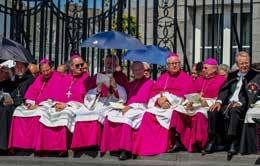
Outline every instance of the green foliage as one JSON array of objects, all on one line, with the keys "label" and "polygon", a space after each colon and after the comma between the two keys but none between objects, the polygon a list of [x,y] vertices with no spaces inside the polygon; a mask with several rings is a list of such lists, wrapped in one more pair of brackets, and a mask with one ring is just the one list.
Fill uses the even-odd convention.
[{"label": "green foliage", "polygon": [[[123,15],[122,18],[122,32],[128,33],[129,35],[137,37],[140,39],[141,38],[141,34],[139,32],[137,35],[137,26],[138,26],[136,21],[136,17],[132,16],[128,17],[128,15]],[[117,26],[118,18],[117,16],[113,21],[112,29],[115,30],[117,30]],[[128,23],[129,21],[130,25]]]}]

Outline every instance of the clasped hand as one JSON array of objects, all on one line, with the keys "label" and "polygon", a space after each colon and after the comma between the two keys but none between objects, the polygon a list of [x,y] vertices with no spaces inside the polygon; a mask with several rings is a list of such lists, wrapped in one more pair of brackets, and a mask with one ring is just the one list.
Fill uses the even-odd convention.
[{"label": "clasped hand", "polygon": [[54,106],[55,110],[58,112],[59,112],[65,109],[67,106],[65,103],[56,103]]},{"label": "clasped hand", "polygon": [[164,96],[162,96],[159,98],[158,98],[157,102],[158,100],[158,104],[161,108],[165,109],[169,109],[171,105],[167,98]]}]

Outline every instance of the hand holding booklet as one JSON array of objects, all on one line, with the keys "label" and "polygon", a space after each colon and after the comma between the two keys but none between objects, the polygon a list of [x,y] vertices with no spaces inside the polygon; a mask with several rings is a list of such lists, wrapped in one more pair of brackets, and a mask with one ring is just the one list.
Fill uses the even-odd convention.
[{"label": "hand holding booklet", "polygon": [[96,82],[97,86],[99,84],[105,84],[108,88],[110,85],[110,77],[108,75],[100,73],[98,73],[96,78]]},{"label": "hand holding booklet", "polygon": [[199,104],[201,101],[201,95],[198,93],[193,93],[185,95],[184,95],[186,99],[190,102],[194,103],[195,104]]}]

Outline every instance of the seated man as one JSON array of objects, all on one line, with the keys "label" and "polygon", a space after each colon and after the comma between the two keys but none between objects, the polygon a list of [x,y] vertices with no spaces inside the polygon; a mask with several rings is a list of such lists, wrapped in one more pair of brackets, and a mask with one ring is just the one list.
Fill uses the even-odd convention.
[{"label": "seated man", "polygon": [[239,142],[241,134],[242,129],[241,125],[248,109],[248,95],[246,89],[249,85],[250,81],[256,76],[256,72],[250,69],[250,57],[247,52],[242,51],[242,52],[237,53],[236,58],[236,62],[238,70],[231,72],[228,76],[227,80],[222,87],[219,93],[218,99],[215,104],[210,107],[208,114],[208,120],[209,124],[208,128],[209,136],[209,142],[205,150],[206,153],[210,153],[216,151],[216,140],[217,136],[225,127],[221,125],[225,124],[227,131],[225,132],[228,139],[228,150],[227,159],[230,160],[234,154],[237,154],[239,146]]},{"label": "seated man", "polygon": [[[258,153],[259,149],[257,149],[257,143],[259,140],[257,140],[257,133],[259,133],[259,127],[256,126],[260,124],[260,86],[260,73],[257,73],[257,74],[254,79],[251,80],[248,84],[247,91],[249,98],[249,109],[246,114],[243,129],[240,145],[240,153],[243,154],[254,154]],[[259,135],[258,138],[259,139]]]},{"label": "seated man", "polygon": [[[100,73],[112,76],[116,83],[125,88],[126,89],[127,89],[128,83],[128,79],[126,75],[120,70],[117,70],[117,68],[119,65],[119,61],[117,56],[108,54],[110,55],[108,55],[106,56],[104,62],[105,67],[105,71]],[[87,77],[89,78],[85,81],[87,92],[89,89],[93,89],[97,87],[96,80],[98,75],[97,74],[93,76],[95,77]],[[112,87],[110,87],[110,91],[114,90],[112,88]]]},{"label": "seated man", "polygon": [[[9,94],[8,97],[4,97],[2,101],[1,100],[0,111],[0,149],[5,150],[7,150],[8,146],[9,130],[10,132],[11,122],[12,116],[15,109],[18,106],[24,102],[24,95],[29,86],[33,81],[34,80],[32,76],[27,74],[26,75],[27,67],[27,63],[20,62],[16,62],[14,68],[14,74],[13,78],[10,78],[13,80],[9,80],[5,83],[10,89],[6,91],[8,92],[9,90]],[[11,71],[6,71],[9,72]]]},{"label": "seated man", "polygon": [[[81,107],[76,113],[76,119],[75,117],[76,122],[72,140],[71,149],[75,151],[76,156],[80,155],[87,148],[94,147],[98,147],[100,146],[102,126],[106,113],[112,109],[109,105],[110,102],[120,102],[124,103],[127,99],[126,89],[118,83],[126,78],[123,73],[119,72],[115,72],[116,66],[118,63],[118,59],[114,56],[107,56],[105,59],[105,71],[97,74],[93,77],[86,80],[85,84],[88,89],[84,102],[85,106]],[[117,74],[119,73],[123,76]],[[114,76],[111,74],[114,73]]]},{"label": "seated man", "polygon": [[71,133],[74,129],[75,121],[74,122],[75,115],[74,111],[78,109],[83,102],[86,91],[84,84],[84,80],[89,76],[83,73],[82,66],[83,68],[84,63],[83,59],[79,55],[74,55],[71,59],[70,67],[71,69],[71,73],[62,76],[62,81],[58,82],[59,83],[63,82],[56,87],[60,87],[55,90],[54,98],[52,103],[52,107],[43,112],[40,119],[40,126],[36,142],[35,149],[38,152],[42,152],[43,155],[47,155],[49,154],[44,152],[58,152],[59,156],[67,155]]},{"label": "seated man", "polygon": [[167,62],[167,71],[161,75],[153,86],[150,98],[147,109],[143,117],[142,122],[139,128],[137,128],[135,132],[134,143],[132,152],[136,155],[154,155],[166,152],[169,147],[170,120],[171,122],[172,113],[177,105],[181,104],[184,95],[190,93],[192,89],[192,80],[190,76],[185,72],[181,70],[181,64],[180,57],[174,53],[170,53]]},{"label": "seated man", "polygon": [[15,149],[26,150],[24,149],[33,150],[35,147],[35,141],[38,134],[39,128],[39,120],[42,113],[51,106],[48,102],[43,102],[49,99],[54,99],[54,95],[58,87],[58,84],[61,80],[59,74],[53,71],[51,63],[46,59],[42,59],[40,62],[40,71],[41,73],[30,86],[27,91],[24,98],[26,99],[24,103],[16,108],[12,119],[12,123],[9,140],[9,149]]},{"label": "seated man", "polygon": [[175,145],[171,151],[176,151],[180,150],[182,143],[186,149],[190,152],[197,150],[202,150],[206,144],[208,136],[208,130],[207,132],[208,127],[207,112],[209,107],[214,103],[217,97],[220,88],[225,80],[225,77],[218,75],[217,70],[218,66],[217,65],[217,60],[210,58],[205,60],[203,64],[203,75],[197,78],[194,83],[194,94],[190,94],[190,96],[194,95],[194,97],[199,97],[199,101],[188,101],[191,100],[198,100],[196,99],[189,99],[188,94],[184,107],[180,107],[176,108],[172,115],[171,126],[177,133],[175,139],[176,140]]},{"label": "seated man", "polygon": [[132,65],[132,71],[134,76],[134,80],[129,83],[128,94],[128,99],[126,104],[120,108],[117,109],[115,108],[107,113],[107,118],[104,123],[100,152],[113,151],[121,151],[121,155],[119,157],[120,160],[124,160],[129,158],[132,151],[133,141],[133,130],[140,126],[143,115],[146,109],[146,105],[148,102],[153,82],[150,78],[146,78],[144,74],[145,70],[142,62],[134,62]]}]

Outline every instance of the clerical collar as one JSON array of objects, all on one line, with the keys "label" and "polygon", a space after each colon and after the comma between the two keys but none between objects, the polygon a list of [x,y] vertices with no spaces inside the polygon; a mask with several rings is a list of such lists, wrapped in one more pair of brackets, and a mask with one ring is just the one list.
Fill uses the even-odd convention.
[{"label": "clerical collar", "polygon": [[207,76],[203,77],[206,79],[210,79],[213,78],[217,76],[217,73],[214,73],[210,74],[210,75],[206,77]]},{"label": "clerical collar", "polygon": [[51,74],[48,78],[44,77],[42,77],[42,82],[46,82],[50,80],[53,74],[52,72]]},{"label": "clerical collar", "polygon": [[82,73],[83,74],[75,75],[71,74],[73,78],[79,78],[84,74]]},{"label": "clerical collar", "polygon": [[181,70],[176,73],[172,74],[171,73],[167,71],[169,76],[173,77],[177,77],[181,72]]}]

